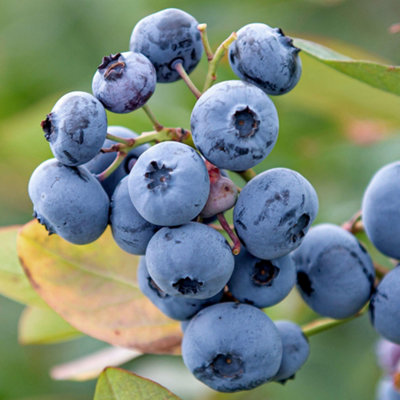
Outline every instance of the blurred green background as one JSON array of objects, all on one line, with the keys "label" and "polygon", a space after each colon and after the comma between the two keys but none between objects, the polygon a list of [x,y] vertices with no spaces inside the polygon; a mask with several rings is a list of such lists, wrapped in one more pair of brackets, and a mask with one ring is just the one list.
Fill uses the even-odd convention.
[{"label": "blurred green background", "polygon": [[[51,155],[39,124],[60,96],[72,90],[91,91],[91,79],[103,55],[127,50],[132,28],[140,18],[166,7],[180,7],[207,24],[211,44],[214,48],[233,31],[250,22],[262,22],[281,27],[287,34],[316,41],[355,58],[378,60],[391,64],[400,64],[400,34],[389,33],[389,26],[400,22],[398,0],[246,0],[163,1],[159,0],[114,1],[96,0],[0,0],[0,226],[25,223],[31,219],[32,208],[27,193],[27,182],[34,168]],[[280,166],[296,169],[310,180],[318,192],[320,203],[319,222],[341,223],[359,209],[363,190],[374,172],[384,164],[398,159],[400,150],[400,98],[374,89],[351,79],[303,55],[303,77],[294,91],[282,97],[274,98],[280,118],[280,135],[274,151],[257,170]],[[232,395],[218,395],[191,378],[178,357],[146,356],[129,363],[126,368],[162,383],[184,399],[271,399],[327,399],[372,400],[380,372],[375,362],[374,346],[377,336],[370,327],[366,316],[347,325],[311,338],[311,356],[296,378],[283,386],[276,384],[265,385],[251,392]],[[58,345],[20,347],[17,342],[17,328],[22,306],[0,296],[0,400],[17,399],[23,400],[89,399],[93,397],[95,382],[57,382],[50,380],[48,372],[51,366],[104,347],[102,343],[86,338]],[[194,103],[194,97],[180,81],[170,85],[159,85],[149,104],[161,122],[167,125],[189,127],[190,113]],[[312,316],[300,303],[295,294],[271,314],[304,322]],[[139,110],[129,115],[109,115],[109,124],[121,124],[139,132],[152,129],[143,112]],[[206,70],[205,59],[191,76],[201,86]],[[225,60],[219,71],[218,79],[236,79]]]}]

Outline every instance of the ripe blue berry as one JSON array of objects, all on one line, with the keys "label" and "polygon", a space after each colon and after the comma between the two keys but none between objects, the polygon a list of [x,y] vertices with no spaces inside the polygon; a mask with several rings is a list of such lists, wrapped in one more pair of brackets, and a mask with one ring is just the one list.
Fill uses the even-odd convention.
[{"label": "ripe blue berry", "polygon": [[380,252],[388,256],[396,259],[400,259],[400,212],[398,200],[400,196],[400,161],[386,165],[380,169],[373,177],[365,191],[362,203],[362,220],[368,237]]},{"label": "ripe blue berry", "polygon": [[207,201],[210,187],[208,172],[203,160],[195,150],[184,144],[177,142],[163,142],[151,147],[141,155],[131,170],[129,177],[129,190],[132,201],[139,213],[147,220],[155,225],[168,226],[175,226],[189,222],[200,213]]},{"label": "ripe blue berry", "polygon": [[173,66],[177,63],[181,63],[188,74],[197,66],[201,58],[203,49],[200,33],[197,28],[198,22],[189,14],[181,10],[173,8],[169,8],[147,16],[137,23],[132,32],[130,43],[130,50],[136,52],[144,54],[153,64],[156,70],[158,82],[172,82],[181,78]]},{"label": "ripe blue berry", "polygon": [[215,295],[223,289],[231,276],[234,266],[234,259],[230,247],[222,235],[209,226],[194,222],[177,227],[165,227],[159,230],[151,239],[146,250],[146,260],[149,273],[160,289],[170,295],[183,296],[199,299],[206,299]]},{"label": "ripe blue berry", "polygon": [[95,177],[84,167],[67,167],[54,158],[44,162],[37,167],[30,178],[28,192],[33,203],[35,216],[47,229],[49,234],[56,233],[67,241],[77,244],[87,244],[97,239],[104,231],[108,223],[109,205],[109,198]]},{"label": "ripe blue berry", "polygon": [[107,131],[107,119],[105,110],[101,103],[89,93],[75,91],[62,96],[56,103],[51,112],[41,124],[46,138],[55,157],[62,163],[69,166],[76,166],[84,164],[95,156],[101,148],[106,137]]},{"label": "ripe blue berry", "polygon": [[143,294],[151,300],[154,305],[170,318],[183,321],[187,320],[195,315],[199,311],[205,307],[217,303],[222,299],[223,291],[221,291],[211,298],[201,300],[176,296],[172,296],[167,294],[161,290],[150,276],[147,269],[145,257],[141,257],[138,272],[138,281],[139,287]]},{"label": "ripe blue berry", "polygon": [[137,211],[134,206],[129,195],[128,186],[128,176],[125,176],[115,190],[111,202],[110,223],[114,239],[119,246],[124,250],[132,254],[145,254],[147,245],[151,238],[158,228],[144,219]]},{"label": "ripe blue berry", "polygon": [[[129,152],[117,169],[106,178],[100,182],[107,194],[111,197],[117,185],[125,176],[129,175],[129,173],[137,159],[142,153],[150,147],[147,143],[137,147],[136,147]],[[100,174],[108,168],[116,158],[116,152],[110,152],[104,153],[100,152],[91,160],[83,165],[93,174]],[[107,130],[110,134],[126,139],[134,138],[138,136],[136,133],[129,129],[121,126],[109,126]],[[117,142],[109,139],[106,139],[103,144],[102,148],[109,148]]]},{"label": "ripe blue berry", "polygon": [[299,246],[316,216],[318,209],[318,200],[316,192],[310,183],[301,175],[295,171],[283,168],[276,168],[263,172],[248,182],[241,192],[234,208],[234,225],[240,239],[252,255],[262,259],[269,260],[284,256]]},{"label": "ripe blue berry", "polygon": [[257,308],[246,304],[230,303],[220,303],[200,310],[185,329],[182,345],[182,354],[184,363],[197,379],[214,389],[223,392],[232,392],[252,389],[270,380],[278,371],[282,357],[282,343],[277,328],[267,315]]},{"label": "ripe blue berry", "polygon": [[228,285],[229,290],[234,297],[241,302],[247,303],[262,308],[271,306],[278,303],[286,297],[295,284],[296,280],[296,268],[290,255],[285,256],[274,260],[263,260],[253,256],[242,247],[239,255],[235,256],[235,268]]},{"label": "ripe blue berry", "polygon": [[289,379],[293,379],[295,374],[306,361],[309,355],[309,345],[308,340],[298,325],[289,321],[280,321],[274,321],[279,333],[282,341],[283,351],[282,361],[279,369],[273,380],[283,383]]},{"label": "ripe blue berry", "polygon": [[231,66],[236,75],[241,79],[256,85],[270,95],[278,95],[286,93],[295,87],[300,78],[302,69],[301,65],[301,61],[298,54],[300,50],[293,45],[292,39],[284,35],[281,29],[277,28],[272,28],[267,25],[260,23],[252,23],[241,28],[237,33],[237,40],[233,42],[229,49],[229,58]]},{"label": "ripe blue berry", "polygon": [[215,85],[206,91],[196,103],[191,115],[191,126],[194,143],[206,159],[220,168],[224,168],[236,171],[241,171],[252,167],[261,162],[271,151],[277,140],[279,124],[278,117],[274,104],[264,92],[253,85],[240,81],[225,81]]},{"label": "ripe blue berry", "polygon": [[98,98],[107,109],[116,113],[127,113],[135,110],[143,106],[155,91],[156,83],[156,77],[155,70],[151,62],[142,54],[130,52],[126,52],[104,57],[102,63],[98,68],[93,78],[92,85],[92,90],[96,98]]},{"label": "ripe blue berry", "polygon": [[400,272],[399,265],[386,275],[379,284],[371,298],[370,305],[370,316],[372,324],[379,334],[388,340],[398,344],[400,344]]},{"label": "ripe blue berry", "polygon": [[371,258],[364,248],[352,234],[337,226],[330,224],[323,224],[313,227],[306,236],[302,244],[293,254],[297,269],[297,282],[300,293],[307,304],[316,312],[324,316],[340,319],[349,317],[359,312],[369,299],[372,293],[375,275],[374,269]]}]

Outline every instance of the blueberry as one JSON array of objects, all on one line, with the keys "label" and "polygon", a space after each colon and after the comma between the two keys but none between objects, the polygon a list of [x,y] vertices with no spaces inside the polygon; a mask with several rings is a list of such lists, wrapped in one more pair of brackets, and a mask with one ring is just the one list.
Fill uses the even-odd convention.
[{"label": "blueberry", "polygon": [[398,266],[386,275],[379,284],[371,298],[369,311],[372,324],[379,334],[388,340],[395,343],[400,344],[400,271],[400,267]]},{"label": "blueberry", "polygon": [[51,112],[41,124],[46,138],[55,157],[65,165],[72,166],[82,165],[91,159],[99,152],[106,137],[107,131],[107,119],[105,110],[101,103],[94,97],[88,93],[75,91],[62,96],[56,103]]},{"label": "blueberry", "polygon": [[154,233],[157,231],[158,227],[148,222],[138,213],[133,204],[129,195],[128,186],[128,175],[118,185],[113,195],[111,204],[110,221],[113,237],[119,247],[131,254],[145,254],[147,245]]},{"label": "blueberry", "polygon": [[129,190],[132,201],[140,214],[147,220],[155,225],[168,226],[175,226],[189,222],[200,213],[207,201],[210,187],[208,173],[203,160],[195,150],[184,144],[177,142],[162,142],[145,151],[139,158],[131,170],[129,177]]},{"label": "blueberry", "polygon": [[98,68],[93,78],[92,85],[93,94],[102,102],[105,108],[115,113],[127,113],[135,110],[143,106],[154,93],[156,85],[156,75],[155,70],[151,62],[142,54],[130,52],[125,52],[104,57],[102,63]]},{"label": "blueberry", "polygon": [[283,168],[276,168],[263,172],[248,182],[241,192],[234,208],[234,222],[235,228],[241,240],[249,252],[256,257],[267,260],[281,257],[287,254],[299,246],[316,216],[318,209],[318,200],[316,192],[309,182],[301,175],[295,171]]},{"label": "blueberry", "polygon": [[[109,176],[100,182],[104,189],[106,191],[110,198],[121,179],[128,175],[131,169],[139,156],[150,147],[148,144],[144,144],[131,150],[123,160],[119,167]],[[83,165],[91,172],[96,175],[101,173],[109,167],[116,158],[117,153],[115,152],[104,153],[100,152],[93,159]],[[108,133],[126,139],[137,138],[138,134],[129,129],[121,126],[108,126]],[[103,144],[102,148],[108,148],[117,143],[109,139],[106,139]]]},{"label": "blueberry", "polygon": [[215,295],[223,289],[231,276],[234,266],[234,260],[230,247],[222,235],[209,226],[194,222],[177,227],[165,227],[159,230],[151,239],[146,250],[146,260],[149,273],[161,290],[171,295],[184,296],[199,299],[206,299]]},{"label": "blueberry", "polygon": [[367,236],[380,252],[388,256],[396,259],[400,259],[400,212],[398,200],[400,196],[400,161],[386,165],[375,173],[364,194],[362,204],[362,218]]},{"label": "blueberry", "polygon": [[282,361],[279,369],[273,380],[283,383],[289,379],[293,379],[295,374],[306,361],[309,355],[309,345],[308,340],[298,325],[292,322],[291,321],[274,321],[279,333],[282,341],[283,351]]},{"label": "blueberry", "polygon": [[173,66],[177,63],[181,63],[188,74],[196,67],[200,60],[202,55],[203,49],[200,32],[197,30],[198,23],[191,15],[181,10],[173,8],[169,8],[147,16],[139,21],[134,28],[130,40],[130,50],[136,52],[144,54],[153,64],[156,70],[157,76],[157,82],[172,82],[181,78]]},{"label": "blueberry", "polygon": [[138,281],[139,287],[143,294],[151,300],[153,304],[159,308],[162,312],[172,319],[184,321],[192,317],[203,308],[218,302],[222,299],[223,291],[221,291],[211,298],[201,300],[181,297],[179,296],[171,296],[162,291],[155,283],[148,273],[145,257],[141,257],[138,272]]},{"label": "blueberry", "polygon": [[51,159],[44,162],[37,167],[30,178],[28,192],[33,203],[35,216],[47,229],[49,234],[56,233],[67,241],[77,244],[87,244],[97,239],[104,231],[108,223],[109,205],[109,198],[95,177],[84,167],[71,167],[65,166],[56,159]]},{"label": "blueberry", "polygon": [[338,226],[330,224],[322,224],[314,227],[309,231],[300,247],[292,254],[297,268],[297,284],[301,295],[307,304],[316,312],[324,316],[338,319],[350,317],[360,311],[369,299],[372,293],[375,276],[372,260],[367,252],[352,234]]},{"label": "blueberry", "polygon": [[300,50],[293,45],[292,39],[284,35],[281,29],[277,28],[272,28],[267,25],[260,23],[252,23],[241,28],[237,33],[237,40],[233,42],[229,49],[229,60],[232,68],[236,75],[241,79],[256,85],[270,95],[278,95],[286,93],[294,88],[300,78],[302,70],[301,61],[298,54]]},{"label": "blueberry", "polygon": [[274,260],[263,260],[253,256],[242,247],[239,255],[235,256],[235,268],[228,285],[229,290],[235,299],[261,308],[268,307],[278,303],[286,297],[295,284],[296,280],[296,269],[294,264],[290,255],[285,256]]},{"label": "blueberry", "polygon": [[379,382],[376,395],[376,400],[400,400],[400,391],[398,391],[395,387],[393,383],[392,377],[388,376],[387,376],[383,378]]},{"label": "blueberry", "polygon": [[282,343],[277,328],[267,315],[257,308],[249,305],[228,302],[214,305],[203,309],[192,318],[184,333],[182,345],[182,354],[184,363],[197,379],[214,389],[223,392],[232,392],[252,389],[270,380],[278,371],[282,357]]},{"label": "blueberry", "polygon": [[194,143],[205,158],[218,167],[238,171],[245,170],[254,166],[262,161],[270,153],[276,142],[278,134],[279,124],[277,112],[273,103],[265,93],[253,85],[240,81],[225,81],[213,86],[204,93],[196,103],[191,115],[191,126]]}]

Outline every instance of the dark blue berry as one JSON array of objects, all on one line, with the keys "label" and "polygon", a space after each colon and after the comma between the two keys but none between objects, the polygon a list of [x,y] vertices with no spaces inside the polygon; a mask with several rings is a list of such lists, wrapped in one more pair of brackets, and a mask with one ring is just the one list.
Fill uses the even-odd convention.
[{"label": "dark blue berry", "polygon": [[206,159],[219,168],[224,168],[237,171],[245,170],[258,164],[270,153],[277,140],[279,124],[278,117],[274,104],[264,92],[253,85],[240,81],[225,81],[215,85],[206,91],[196,103],[191,115],[191,126],[194,143]]},{"label": "dark blue berry", "polygon": [[278,95],[286,93],[294,88],[300,78],[302,69],[301,62],[298,54],[300,50],[293,45],[292,39],[284,35],[282,30],[260,23],[252,23],[241,28],[237,33],[237,40],[233,42],[229,49],[229,58],[232,69],[239,78],[245,81],[252,83],[271,95]]},{"label": "dark blue berry", "polygon": [[234,222],[235,228],[241,240],[251,254],[259,258],[269,260],[284,256],[299,246],[316,216],[318,209],[318,200],[316,192],[310,183],[301,175],[295,171],[283,168],[276,168],[263,172],[248,182],[241,192],[234,208]]},{"label": "dark blue berry", "polygon": [[372,293],[375,275],[373,264],[369,255],[353,235],[340,227],[330,224],[322,224],[314,227],[309,231],[300,247],[292,254],[297,268],[297,284],[301,295],[307,304],[316,312],[324,316],[340,319],[349,317],[359,312],[369,299]]},{"label": "dark blue berry", "polygon": [[194,316],[199,311],[205,307],[217,303],[222,299],[223,291],[221,291],[214,296],[208,299],[204,299],[200,300],[178,296],[172,296],[167,294],[161,290],[150,276],[147,269],[146,264],[145,257],[141,257],[138,272],[138,281],[139,287],[143,294],[151,300],[153,304],[159,308],[164,314],[173,319],[184,321]]},{"label": "dark blue berry", "polygon": [[194,222],[171,228],[165,227],[159,230],[152,238],[147,246],[146,255],[147,268],[152,278],[163,291],[170,295],[183,296],[199,299],[206,299],[212,297],[222,290],[230,278],[234,267],[234,259],[230,247],[222,235],[209,226]]},{"label": "dark blue berry", "polygon": [[92,159],[98,153],[102,146],[106,137],[107,131],[107,119],[105,110],[101,103],[94,97],[88,93],[75,91],[68,93],[59,99],[46,119],[41,124],[46,138],[55,157],[65,165],[72,166],[82,165]]},{"label": "dark blue berry", "polygon": [[116,113],[127,113],[135,110],[143,106],[154,93],[156,85],[156,77],[154,68],[151,62],[142,54],[130,52],[124,52],[104,57],[102,63],[98,68],[93,78],[92,85],[93,94],[101,101],[105,108]]},{"label": "dark blue berry", "polygon": [[85,244],[96,240],[104,231],[108,223],[109,207],[109,198],[95,177],[84,167],[67,167],[54,158],[44,162],[37,167],[30,178],[28,192],[33,203],[35,216],[47,229],[51,233],[56,233],[67,241],[77,244]]},{"label": "dark blue berry", "polygon": [[181,63],[187,73],[189,73],[196,67],[200,60],[203,52],[203,47],[199,30],[197,29],[198,23],[191,15],[179,9],[173,8],[169,8],[147,16],[138,22],[134,28],[130,40],[130,50],[136,52],[144,54],[153,64],[156,70],[158,82],[172,82],[181,78],[175,69],[176,63]]},{"label": "dark blue berry", "polygon": [[175,226],[189,222],[200,213],[207,201],[210,187],[208,173],[204,162],[200,156],[193,148],[178,142],[163,142],[151,147],[141,155],[131,170],[129,177],[129,190],[132,201],[140,214],[147,220],[155,225],[168,226]]},{"label": "dark blue berry", "polygon": [[277,329],[267,315],[257,308],[249,305],[229,302],[218,304],[205,308],[195,315],[186,328],[182,344],[182,354],[184,363],[197,379],[214,389],[223,392],[233,392],[252,389],[270,380],[277,372],[281,363],[282,355],[282,342]]}]

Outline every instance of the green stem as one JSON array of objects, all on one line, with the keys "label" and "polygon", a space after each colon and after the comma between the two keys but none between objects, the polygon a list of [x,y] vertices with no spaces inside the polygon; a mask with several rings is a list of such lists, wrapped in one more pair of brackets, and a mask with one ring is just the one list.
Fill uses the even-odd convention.
[{"label": "green stem", "polygon": [[107,134],[107,137],[119,143],[113,145],[109,148],[100,149],[103,153],[114,152],[118,152],[116,159],[113,162],[106,170],[96,176],[101,180],[103,180],[116,170],[121,163],[123,159],[129,151],[143,144],[153,142],[157,143],[165,141],[178,141],[195,148],[192,137],[191,132],[182,128],[163,128],[159,131],[144,132],[139,136],[135,138],[127,140],[116,136]]},{"label": "green stem", "polygon": [[364,308],[355,315],[345,319],[340,319],[324,318],[318,319],[307,324],[302,326],[302,330],[305,336],[309,337],[320,333],[338,326],[342,325],[355,319],[363,315],[367,310],[369,306],[365,306]]},{"label": "green stem", "polygon": [[227,39],[223,41],[217,49],[213,57],[209,62],[208,71],[203,88],[203,92],[207,90],[212,84],[216,79],[216,72],[218,65],[231,43],[237,39],[237,35],[234,31]]},{"label": "green stem", "polygon": [[254,170],[253,169],[249,169],[244,171],[238,172],[237,173],[247,182],[248,182],[256,176],[256,174]]},{"label": "green stem", "polygon": [[182,64],[183,63],[175,63],[174,67],[182,79],[186,84],[191,91],[195,96],[198,100],[199,97],[200,99],[201,93],[199,90],[194,84],[185,70]]},{"label": "green stem", "polygon": [[116,156],[116,157],[110,166],[105,170],[101,173],[96,175],[99,181],[103,181],[108,177],[118,168],[122,161],[125,157],[127,153],[120,151],[119,151]]},{"label": "green stem", "polygon": [[158,121],[148,105],[146,103],[143,107],[142,105],[143,112],[144,111],[152,123],[154,128],[157,132],[162,130],[163,128],[163,127]]},{"label": "green stem", "polygon": [[121,143],[128,146],[131,145],[134,141],[135,140],[131,139],[122,138],[118,136],[113,135],[109,133],[107,133],[106,138],[115,142],[120,143]]},{"label": "green stem", "polygon": [[207,56],[208,61],[210,61],[213,59],[214,55],[212,51],[211,47],[209,43],[207,32],[207,24],[203,23],[205,24],[199,24],[198,27],[199,32],[200,30],[201,38],[205,52]]}]

